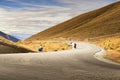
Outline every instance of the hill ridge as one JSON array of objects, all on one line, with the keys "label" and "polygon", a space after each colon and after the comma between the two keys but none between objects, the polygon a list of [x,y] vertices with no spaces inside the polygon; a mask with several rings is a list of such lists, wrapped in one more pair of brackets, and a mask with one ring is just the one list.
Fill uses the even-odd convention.
[{"label": "hill ridge", "polygon": [[1,36],[11,41],[16,42],[20,40],[12,36],[1,31],[0,32],[0,36]]},{"label": "hill ridge", "polygon": [[59,37],[63,37],[67,38],[69,37],[73,37],[84,38],[82,39],[88,38],[106,35],[112,34],[120,32],[120,18],[119,20],[120,14],[119,14],[120,12],[120,1],[109,5],[96,10],[91,11],[78,16],[67,21],[52,27],[39,33],[34,35],[27,39],[26,40],[44,39],[47,39]]}]

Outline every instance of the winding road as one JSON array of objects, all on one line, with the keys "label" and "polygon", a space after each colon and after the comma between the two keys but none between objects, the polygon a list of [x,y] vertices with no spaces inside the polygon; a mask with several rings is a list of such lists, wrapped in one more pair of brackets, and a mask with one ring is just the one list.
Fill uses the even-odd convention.
[{"label": "winding road", "polygon": [[18,54],[0,54],[0,80],[120,80],[120,65],[113,64],[104,62],[97,59],[93,56],[97,53],[104,53],[104,50],[99,47],[98,47],[95,45],[90,44],[86,43],[77,43],[77,49],[68,50],[64,51],[56,52],[52,52],[34,53],[30,53],[22,54],[24,53]]}]

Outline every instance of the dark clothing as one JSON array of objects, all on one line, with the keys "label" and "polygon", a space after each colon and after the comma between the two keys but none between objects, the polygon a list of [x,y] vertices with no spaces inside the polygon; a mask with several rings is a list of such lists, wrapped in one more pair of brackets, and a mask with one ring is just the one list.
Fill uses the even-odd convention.
[{"label": "dark clothing", "polygon": [[75,42],[74,44],[74,48],[76,48],[77,44]]},{"label": "dark clothing", "polygon": [[44,49],[42,48],[37,49],[40,51],[41,51]]}]

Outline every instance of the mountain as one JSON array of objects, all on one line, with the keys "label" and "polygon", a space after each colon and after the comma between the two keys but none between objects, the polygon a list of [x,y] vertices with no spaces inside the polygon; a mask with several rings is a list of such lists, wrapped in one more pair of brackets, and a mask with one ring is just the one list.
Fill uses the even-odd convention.
[{"label": "mountain", "polygon": [[14,42],[16,42],[20,40],[12,36],[2,32],[1,30],[0,32],[0,36],[4,37],[5,38]]},{"label": "mountain", "polygon": [[72,38],[82,39],[91,38],[107,35],[116,34],[114,33],[119,33],[120,31],[120,1],[109,5],[93,11],[80,15],[63,23],[59,24],[48,29],[32,36],[30,38],[26,39],[26,41],[33,40],[45,40],[55,38],[62,37],[67,38],[71,37]]}]

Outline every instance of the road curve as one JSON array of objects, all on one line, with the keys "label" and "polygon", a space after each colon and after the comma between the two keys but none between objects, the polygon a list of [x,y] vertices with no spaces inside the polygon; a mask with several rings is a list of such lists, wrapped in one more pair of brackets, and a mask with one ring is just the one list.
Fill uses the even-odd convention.
[{"label": "road curve", "polygon": [[57,52],[48,52],[38,53],[14,54],[0,54],[0,80],[120,80],[120,66],[118,65],[108,63],[100,61],[93,56],[94,54],[104,52],[101,48],[91,44],[83,43],[77,43],[77,49],[70,50]]}]

